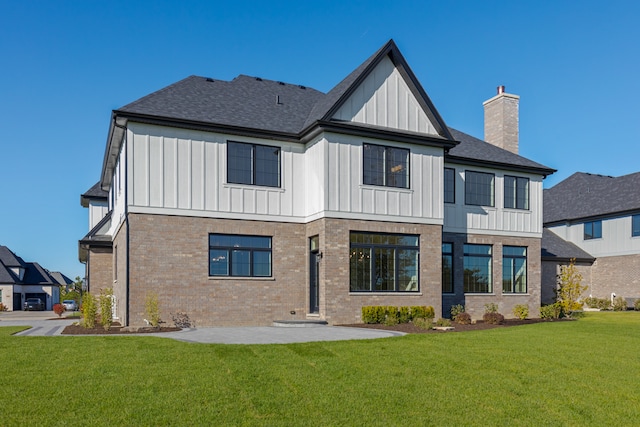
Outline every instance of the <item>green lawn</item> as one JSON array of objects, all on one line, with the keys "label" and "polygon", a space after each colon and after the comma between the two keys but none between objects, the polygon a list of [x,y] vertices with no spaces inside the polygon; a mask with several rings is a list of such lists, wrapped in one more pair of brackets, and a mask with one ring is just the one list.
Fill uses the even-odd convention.
[{"label": "green lawn", "polygon": [[409,425],[413,426],[478,425],[530,426],[551,425],[636,425],[640,423],[640,312],[616,313],[589,313],[580,321],[548,323],[473,332],[418,335],[376,340],[275,345],[210,345],[185,343],[154,337],[15,337],[10,335],[21,328],[0,327],[0,364],[3,368],[0,425],[219,425],[312,426]]}]

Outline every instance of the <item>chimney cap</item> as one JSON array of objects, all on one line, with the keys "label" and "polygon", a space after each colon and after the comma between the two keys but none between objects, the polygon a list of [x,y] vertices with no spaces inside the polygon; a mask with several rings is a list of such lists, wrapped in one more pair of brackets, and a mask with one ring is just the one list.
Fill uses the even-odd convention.
[{"label": "chimney cap", "polygon": [[497,93],[498,95],[501,94],[505,93],[505,86],[503,85],[501,85],[497,87]]}]

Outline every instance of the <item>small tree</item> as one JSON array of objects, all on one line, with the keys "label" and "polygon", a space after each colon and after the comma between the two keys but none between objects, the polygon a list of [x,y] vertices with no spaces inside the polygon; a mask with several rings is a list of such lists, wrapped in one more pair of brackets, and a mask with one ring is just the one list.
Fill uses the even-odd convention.
[{"label": "small tree", "polygon": [[160,323],[159,306],[157,293],[153,292],[148,294],[146,298],[145,305],[145,312],[148,318],[147,320],[152,327],[158,327]]},{"label": "small tree", "polygon": [[97,314],[98,309],[95,297],[88,292],[86,292],[83,297],[82,311],[83,319],[82,325],[86,328],[94,328],[95,326]]},{"label": "small tree", "polygon": [[582,309],[583,305],[579,300],[580,296],[588,287],[581,284],[583,276],[578,271],[575,265],[575,258],[572,258],[569,265],[561,266],[561,270],[558,279],[559,288],[557,292],[557,300],[563,311],[566,316],[571,316],[572,311]]},{"label": "small tree", "polygon": [[99,298],[101,321],[104,329],[108,331],[110,328],[113,322],[112,307],[113,309],[113,292],[112,288],[102,288]]}]

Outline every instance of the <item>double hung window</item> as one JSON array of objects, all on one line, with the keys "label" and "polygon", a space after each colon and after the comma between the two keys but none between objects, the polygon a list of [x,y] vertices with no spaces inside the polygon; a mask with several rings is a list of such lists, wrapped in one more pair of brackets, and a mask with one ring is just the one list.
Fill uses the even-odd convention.
[{"label": "double hung window", "polygon": [[589,240],[593,239],[602,238],[602,223],[601,219],[596,221],[586,222],[584,224],[584,240]]},{"label": "double hung window", "polygon": [[503,293],[527,293],[527,247],[503,246]]},{"label": "double hung window", "polygon": [[451,168],[444,168],[444,203],[455,203],[455,169]]},{"label": "double hung window", "polygon": [[227,182],[232,183],[276,187],[280,187],[280,147],[234,142],[229,141],[227,144]]},{"label": "double hung window", "polygon": [[492,293],[492,249],[491,245],[470,244],[464,244],[464,293]]},{"label": "double hung window", "polygon": [[492,207],[495,206],[495,191],[494,184],[495,178],[494,174],[481,172],[467,171],[465,173],[465,204],[469,205],[488,206]]},{"label": "double hung window", "polygon": [[418,274],[419,258],[419,237],[414,235],[385,234],[375,233],[350,232],[350,290],[354,292],[417,292],[419,288]]},{"label": "double hung window", "polygon": [[365,143],[363,146],[363,184],[401,188],[409,188],[409,150],[400,148],[369,144]]},{"label": "double hung window", "polygon": [[209,234],[209,276],[216,276],[262,277],[270,277],[272,274],[272,238],[263,236],[232,235],[230,234]]},{"label": "double hung window", "polygon": [[504,207],[507,208],[529,210],[529,179],[524,177],[504,176]]},{"label": "double hung window", "polygon": [[640,236],[640,214],[638,214],[632,216],[632,236]]}]

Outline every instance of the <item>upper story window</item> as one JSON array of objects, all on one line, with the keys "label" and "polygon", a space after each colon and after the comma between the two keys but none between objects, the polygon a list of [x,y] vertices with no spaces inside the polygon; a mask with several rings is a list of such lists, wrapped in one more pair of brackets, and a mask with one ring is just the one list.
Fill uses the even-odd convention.
[{"label": "upper story window", "polygon": [[602,238],[602,220],[596,220],[598,221],[586,222],[584,224],[584,240],[589,240],[593,239]]},{"label": "upper story window", "polygon": [[488,206],[492,207],[495,206],[495,185],[494,187],[495,178],[494,174],[481,172],[467,171],[465,173],[465,204],[469,205]]},{"label": "upper story window", "polygon": [[640,214],[636,215],[632,215],[632,236],[640,236]]},{"label": "upper story window", "polygon": [[272,238],[263,236],[236,235],[226,234],[209,234],[209,276],[216,276],[264,277],[270,277],[272,274]]},{"label": "upper story window", "polygon": [[504,207],[507,208],[529,210],[529,178],[510,176],[504,176]]},{"label": "upper story window", "polygon": [[232,183],[276,187],[280,187],[280,147],[234,142],[227,142],[227,182]]},{"label": "upper story window", "polygon": [[455,169],[451,168],[444,168],[444,203],[455,203]]},{"label": "upper story window", "polygon": [[376,145],[364,143],[363,146],[363,183],[369,185],[374,185],[401,188],[409,188],[409,150],[400,148]]},{"label": "upper story window", "polygon": [[442,243],[442,293],[453,293],[453,243]]},{"label": "upper story window", "polygon": [[492,293],[492,246],[479,244],[464,244],[464,293]]}]

